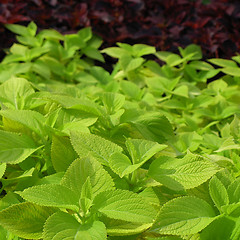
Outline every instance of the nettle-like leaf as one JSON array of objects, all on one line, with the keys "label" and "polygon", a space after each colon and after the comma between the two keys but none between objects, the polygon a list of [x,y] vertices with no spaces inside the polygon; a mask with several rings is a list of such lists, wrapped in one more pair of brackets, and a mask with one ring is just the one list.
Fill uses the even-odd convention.
[{"label": "nettle-like leaf", "polygon": [[68,137],[60,136],[54,136],[52,137],[51,154],[51,160],[54,168],[57,172],[66,171],[67,169],[70,165],[77,157],[77,155],[72,146],[69,138]]},{"label": "nettle-like leaf", "polygon": [[122,95],[117,93],[105,92],[107,93],[103,93],[102,98],[102,100],[109,113],[113,113],[119,110],[123,105],[125,101],[125,96]]},{"label": "nettle-like leaf", "polygon": [[83,186],[88,178],[89,178],[91,185],[93,198],[98,194],[101,192],[114,189],[114,184],[112,179],[110,175],[104,170],[102,166],[97,160],[92,157],[83,157],[83,158],[75,160],[70,166],[66,172],[60,184],[70,189],[76,193],[79,197],[80,198],[82,191]]},{"label": "nettle-like leaf", "polygon": [[76,193],[70,189],[64,186],[56,184],[47,184],[45,185],[34,186],[26,189],[22,192],[17,192],[18,194],[26,200],[42,206],[56,207],[70,209],[74,211],[79,211],[78,200],[79,199]]},{"label": "nettle-like leaf", "polygon": [[[4,128],[7,130],[19,131],[19,127],[20,128],[17,124],[21,124],[22,126],[26,127],[40,136],[44,136],[45,131],[44,122],[45,124],[45,119],[43,115],[38,112],[29,110],[1,110],[0,113],[4,118],[3,117]],[[12,122],[8,122],[8,118],[10,121]]]},{"label": "nettle-like leaf", "polygon": [[103,221],[106,227],[108,235],[113,236],[124,236],[126,237],[130,235],[138,234],[146,230],[152,226],[152,223],[147,223],[143,224],[141,223],[137,223],[120,220],[112,219],[113,218],[108,218],[105,216],[101,216],[100,220]]},{"label": "nettle-like leaf", "polygon": [[126,144],[128,151],[129,152],[131,156],[131,160],[125,155],[123,153],[117,152],[112,154],[109,160],[109,165],[112,170],[121,177],[122,177],[129,174],[133,172],[137,169],[139,168],[155,154],[160,151],[167,147],[167,145],[161,145],[155,142],[150,141],[142,139],[127,139]]},{"label": "nettle-like leaf", "polygon": [[69,239],[75,240],[73,239],[84,240],[106,240],[107,238],[107,234],[106,229],[103,223],[99,221],[95,221],[81,225],[80,224],[75,217],[63,212],[58,212],[49,217],[45,224],[44,228],[43,237],[44,240],[50,240],[54,239],[56,240]]},{"label": "nettle-like leaf", "polygon": [[[49,240],[58,239],[58,240],[66,238],[73,239],[76,234],[80,224],[73,216],[67,213],[58,211],[51,216],[50,216],[45,223],[43,233],[43,239],[45,240]],[[56,237],[60,233],[62,238]]]},{"label": "nettle-like leaf", "polygon": [[136,164],[132,165],[132,163],[130,159],[124,154],[119,152],[115,152],[117,153],[112,154],[110,158],[109,159],[109,165],[112,170],[122,178],[123,177],[131,173],[136,170],[136,169],[140,167],[141,164]]},{"label": "nettle-like leaf", "polygon": [[133,163],[144,163],[148,160],[154,155],[168,146],[163,144],[159,144],[156,142],[154,142],[143,139],[127,139],[126,144],[129,153],[130,153],[132,160]]},{"label": "nettle-like leaf", "polygon": [[169,157],[162,156],[154,161],[150,166],[149,171],[149,175],[159,182],[171,189],[176,190],[190,189],[198,186],[205,182],[210,178],[217,172],[221,169],[218,166],[206,158],[199,155],[195,155],[189,152],[184,158],[180,159]]},{"label": "nettle-like leaf", "polygon": [[105,165],[108,165],[108,160],[113,153],[122,151],[122,148],[114,143],[110,141],[98,136],[93,134],[88,133],[76,132],[71,132],[70,138],[73,146],[75,150],[78,154],[81,157],[85,157],[89,155],[91,155],[95,157],[99,162]]},{"label": "nettle-like leaf", "polygon": [[152,223],[156,215],[156,210],[150,205],[141,197],[138,194],[125,190],[118,189],[114,191],[105,191],[97,195],[94,199],[93,203],[92,212],[99,212],[105,215],[110,218],[121,220],[138,223]]},{"label": "nettle-like leaf", "polygon": [[230,203],[239,203],[240,201],[240,178],[237,178],[234,182],[230,184],[227,190],[229,198]]},{"label": "nettle-like leaf", "polygon": [[227,190],[223,184],[217,176],[213,176],[209,183],[209,191],[212,199],[215,204],[220,211],[221,211],[221,206],[223,206],[229,204],[229,199],[228,195]]},{"label": "nettle-like leaf", "polygon": [[0,87],[0,102],[1,102],[6,106],[11,108],[12,109],[23,109],[23,108],[26,103],[25,104],[25,99],[29,96],[35,92],[28,81],[22,78],[12,78],[7,81],[4,82]]},{"label": "nettle-like leaf", "polygon": [[5,228],[20,237],[30,239],[38,239],[42,238],[43,226],[48,217],[52,215],[56,210],[53,208],[40,206],[27,202],[23,203],[17,204],[11,206],[0,212],[0,224]]},{"label": "nettle-like leaf", "polygon": [[188,196],[176,198],[166,203],[161,209],[156,224],[156,229],[154,230],[161,234],[180,235],[178,236],[185,235],[194,234],[199,232],[207,226],[216,219],[214,211],[208,203],[201,199],[195,197]]},{"label": "nettle-like leaf", "polygon": [[23,161],[33,153],[42,147],[37,147],[33,140],[27,136],[26,135],[18,134],[0,130],[0,162],[3,163],[9,163],[14,164],[19,163]]}]

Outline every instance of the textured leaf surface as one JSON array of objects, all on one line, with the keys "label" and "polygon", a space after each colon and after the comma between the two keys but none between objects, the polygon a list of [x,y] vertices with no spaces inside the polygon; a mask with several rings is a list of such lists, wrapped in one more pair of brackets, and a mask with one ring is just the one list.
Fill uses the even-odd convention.
[{"label": "textured leaf surface", "polygon": [[39,135],[44,135],[44,128],[45,118],[39,113],[35,111],[27,110],[1,110],[0,113],[4,118],[9,119],[15,122],[19,123],[35,132]]},{"label": "textured leaf surface", "polygon": [[121,153],[113,153],[109,159],[109,165],[112,170],[122,178],[122,177],[131,173],[139,167],[139,164],[132,165],[132,164],[129,158],[125,155]]},{"label": "textured leaf surface", "polygon": [[239,178],[237,179],[230,185],[229,186],[227,190],[228,192],[230,203],[236,203],[240,202],[240,180]]},{"label": "textured leaf surface", "polygon": [[215,176],[213,176],[209,183],[209,191],[212,199],[215,204],[220,210],[221,206],[229,204],[229,199],[228,195],[227,190],[221,181]]},{"label": "textured leaf surface", "polygon": [[218,170],[219,172],[219,167],[207,159],[201,156],[188,153],[184,158],[180,159],[168,157],[161,157],[155,160],[151,165],[149,169],[149,175],[153,177],[157,181],[161,183],[171,189],[176,190],[188,189],[196,187],[203,183],[213,176]]},{"label": "textured leaf surface", "polygon": [[52,140],[51,153],[51,157],[52,163],[54,168],[57,172],[66,171],[67,169],[70,165],[77,157],[77,155],[72,146],[70,142],[69,138],[60,136],[53,136]]},{"label": "textured leaf surface", "polygon": [[15,164],[21,162],[31,155],[34,152],[39,149],[33,141],[28,137],[24,135],[21,135],[5,131],[0,130],[0,162],[5,163],[10,163]]},{"label": "textured leaf surface", "polygon": [[80,240],[85,240],[89,239],[94,240],[106,240],[107,238],[107,233],[106,229],[105,224],[99,221],[94,221],[94,222],[82,225],[79,227],[78,232],[75,237],[75,239]]},{"label": "textured leaf surface", "polygon": [[129,222],[121,220],[111,219],[106,217],[102,217],[101,219],[104,223],[107,229],[107,231],[108,235],[113,236],[120,236],[131,235],[140,233],[144,231],[152,226],[152,223],[137,223]]},{"label": "textured leaf surface", "polygon": [[103,191],[114,189],[114,184],[112,179],[110,175],[106,172],[98,161],[91,157],[85,157],[87,158],[83,158],[75,160],[68,169],[65,174],[62,180],[61,184],[67,187],[73,191],[80,197],[81,195],[82,187],[83,185],[86,181],[88,177],[89,177],[92,188],[92,193],[93,197],[97,195],[99,193]]},{"label": "textured leaf surface", "polygon": [[44,206],[48,206],[55,207],[71,209],[75,211],[78,211],[78,197],[73,191],[68,188],[67,187],[55,184],[48,184],[44,185],[34,186],[26,189],[22,192],[18,192],[25,200]]},{"label": "textured leaf surface", "polygon": [[93,212],[99,211],[105,215],[110,218],[122,220],[131,222],[144,223],[151,223],[156,215],[156,210],[146,202],[143,198],[139,196],[135,193],[125,190],[118,189],[114,191],[109,191],[103,192],[96,196],[93,202]]},{"label": "textured leaf surface", "polygon": [[184,197],[176,198],[168,202],[161,208],[158,220],[157,222],[159,233],[163,234],[182,235],[186,235],[193,234],[199,232],[212,222],[215,218],[215,214],[213,210],[209,204],[203,200],[195,197],[186,196]]},{"label": "textured leaf surface", "polygon": [[126,144],[128,151],[130,154],[133,160],[133,163],[137,163],[141,162],[143,163],[151,158],[153,155],[167,147],[167,145],[159,144],[156,142],[149,141],[144,139],[128,139],[126,142]]},{"label": "textured leaf surface", "polygon": [[75,150],[78,154],[81,157],[85,157],[89,155],[89,154],[95,157],[100,162],[103,164],[108,165],[108,160],[113,153],[116,152],[120,152],[123,150],[119,146],[111,142],[96,135],[92,134],[77,132],[72,132],[71,135],[71,142]]},{"label": "textured leaf surface", "polygon": [[24,108],[23,107],[25,103],[24,100],[27,96],[29,96],[34,93],[34,91],[28,81],[22,78],[11,78],[11,79],[3,83],[0,87],[0,102],[1,102],[8,106],[8,103],[10,103],[11,108],[18,109]]},{"label": "textured leaf surface", "polygon": [[[53,239],[58,240],[67,239],[72,240],[76,239],[74,237],[77,233],[79,226],[80,228],[80,223],[71,215],[67,213],[63,212],[56,212],[56,213],[49,217],[46,222],[44,226],[43,237],[44,240],[53,240]],[[60,234],[61,238],[59,236]]]},{"label": "textured leaf surface", "polygon": [[25,202],[27,203],[22,203],[14,205],[0,212],[0,224],[5,228],[20,237],[30,239],[38,239],[42,237],[43,226],[48,217],[52,215],[56,211],[52,208],[39,206],[31,203]]}]

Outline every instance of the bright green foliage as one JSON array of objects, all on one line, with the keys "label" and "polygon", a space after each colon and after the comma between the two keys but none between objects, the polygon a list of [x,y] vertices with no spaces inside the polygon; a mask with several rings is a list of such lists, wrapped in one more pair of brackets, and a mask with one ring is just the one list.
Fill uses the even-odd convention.
[{"label": "bright green foliage", "polygon": [[177,198],[166,203],[161,209],[159,215],[157,231],[163,234],[186,235],[197,233],[203,229],[212,222],[215,218],[215,214],[212,208],[203,200],[193,197],[184,197],[180,198]]},{"label": "bright green foliage", "polygon": [[153,178],[171,189],[176,190],[180,190],[193,188],[199,186],[210,178],[218,171],[218,167],[215,164],[201,156],[190,154],[192,153],[187,153],[184,158],[180,159],[173,158],[169,157],[161,157],[155,160],[151,165],[149,169],[149,173]]},{"label": "bright green foliage", "polygon": [[[205,240],[215,239],[224,240],[240,240],[240,234],[240,72],[239,67],[240,59],[238,55],[228,60],[215,58],[203,62],[201,48],[193,43],[184,49],[179,46],[179,54],[162,51],[156,51],[154,47],[141,44],[116,43],[115,47],[99,50],[102,40],[91,32],[91,28],[84,28],[75,33],[63,35],[55,30],[47,29],[38,32],[36,24],[32,22],[27,26],[11,24],[5,26],[16,35],[18,43],[13,44],[0,64],[0,176],[1,180],[0,199],[0,240],[13,240],[37,239],[46,240]],[[105,55],[116,58],[116,62],[112,67],[112,71],[108,71],[103,68]],[[156,58],[162,62],[150,60]]]},{"label": "bright green foliage", "polygon": [[18,236],[25,238],[41,239],[43,228],[43,226],[48,217],[52,215],[54,213],[54,209],[53,208],[45,207],[41,207],[37,205],[28,202],[26,203],[22,203],[14,205],[0,212],[0,221],[2,226],[5,227],[12,232]]}]

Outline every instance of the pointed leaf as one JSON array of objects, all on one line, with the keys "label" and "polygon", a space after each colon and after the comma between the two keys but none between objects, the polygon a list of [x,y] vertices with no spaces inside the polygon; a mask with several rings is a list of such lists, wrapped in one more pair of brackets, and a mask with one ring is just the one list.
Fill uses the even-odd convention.
[{"label": "pointed leaf", "polygon": [[34,93],[34,91],[29,82],[26,80],[22,78],[11,78],[11,79],[3,83],[0,87],[0,103],[1,101],[4,105],[8,106],[8,103],[11,104],[11,108],[16,109],[22,109],[24,105],[25,104],[24,99]]},{"label": "pointed leaf", "polygon": [[32,139],[24,135],[22,135],[5,131],[0,130],[0,162],[3,163],[9,163],[14,164],[22,162],[24,160],[40,148],[36,146]]},{"label": "pointed leaf", "polygon": [[229,200],[227,191],[225,187],[221,181],[215,176],[213,176],[209,183],[209,191],[212,199],[215,204],[219,210],[221,210],[221,206],[229,204]]},{"label": "pointed leaf", "polygon": [[208,203],[201,199],[194,197],[187,196],[183,197],[176,198],[168,202],[161,208],[157,224],[159,226],[158,230],[160,234],[183,235],[195,234],[195,233],[199,232],[212,222],[215,218],[215,214],[214,211]]},{"label": "pointed leaf", "polygon": [[50,216],[55,212],[54,208],[40,206],[27,202],[22,203],[10,206],[10,207],[0,212],[0,224],[5,228],[20,237],[30,239],[38,239],[42,237],[43,227],[44,223],[48,218]]},{"label": "pointed leaf", "polygon": [[230,202],[231,203],[236,203],[240,202],[240,178],[238,178],[232,183],[230,184],[232,185],[229,185],[228,189],[227,189]]},{"label": "pointed leaf", "polygon": [[92,210],[94,212],[99,212],[105,215],[110,218],[122,220],[131,222],[144,223],[151,223],[156,215],[156,210],[146,202],[143,198],[139,196],[135,193],[125,190],[118,189],[113,191],[106,191],[99,194],[94,198]]},{"label": "pointed leaf", "polygon": [[[74,240],[74,237],[77,233],[79,226],[80,228],[80,223],[71,215],[67,213],[58,211],[54,214],[48,218],[44,226],[43,237],[44,240],[54,240],[52,239],[59,240],[66,239],[67,237],[72,240]],[[61,238],[56,235],[61,234]]]},{"label": "pointed leaf", "polygon": [[184,158],[180,159],[168,157],[161,157],[155,160],[150,166],[149,171],[149,175],[153,177],[157,181],[163,184],[169,188],[175,190],[191,189],[200,185],[205,182],[210,178],[218,171],[220,170],[219,167],[209,160],[201,156],[192,154],[193,153],[188,153]]},{"label": "pointed leaf", "polygon": [[106,172],[98,161],[93,158],[87,157],[75,160],[70,166],[66,172],[62,180],[61,184],[67,187],[76,193],[80,199],[82,188],[88,177],[90,178],[90,181],[92,188],[93,199],[98,193],[108,190],[113,190],[114,183],[110,175]]},{"label": "pointed leaf", "polygon": [[[36,133],[41,136],[44,136],[44,127],[45,119],[43,115],[35,111],[27,110],[1,110],[0,113],[4,118],[9,119],[15,122],[19,123],[35,132]],[[11,128],[11,126],[7,126],[7,128]]]},{"label": "pointed leaf", "polygon": [[72,146],[69,138],[61,136],[53,136],[52,139],[51,153],[51,157],[52,163],[54,168],[57,172],[66,171],[67,169],[70,165],[77,157],[77,155]]},{"label": "pointed leaf", "polygon": [[121,153],[113,153],[109,159],[109,165],[112,170],[122,178],[122,177],[131,173],[139,167],[140,167],[139,164],[132,165],[132,164],[129,158],[125,155]]},{"label": "pointed leaf", "polygon": [[91,155],[95,157],[99,162],[105,165],[108,165],[108,160],[113,153],[116,152],[120,152],[122,151],[121,147],[120,147],[114,143],[103,138],[93,134],[87,133],[78,132],[76,131],[77,132],[72,132],[70,136],[71,142],[75,150],[78,154],[81,157],[85,157],[89,155]]},{"label": "pointed leaf", "polygon": [[91,224],[91,222],[80,226],[78,230],[78,232],[75,237],[75,239],[80,240],[87,240],[89,237],[89,240],[106,240],[107,238],[107,233],[106,229],[105,224],[99,221],[95,221],[93,222]]},{"label": "pointed leaf", "polygon": [[167,146],[168,145],[159,144],[156,142],[149,141],[144,139],[127,139],[126,144],[128,151],[132,157],[133,163],[143,163],[150,159],[151,157],[160,151],[166,148]]},{"label": "pointed leaf", "polygon": [[78,211],[79,210],[78,201],[78,197],[73,191],[66,187],[61,185],[55,184],[48,184],[44,185],[34,186],[26,189],[22,192],[18,192],[18,194],[26,200],[37,204],[42,206],[46,206],[63,208],[70,209],[74,211]]}]

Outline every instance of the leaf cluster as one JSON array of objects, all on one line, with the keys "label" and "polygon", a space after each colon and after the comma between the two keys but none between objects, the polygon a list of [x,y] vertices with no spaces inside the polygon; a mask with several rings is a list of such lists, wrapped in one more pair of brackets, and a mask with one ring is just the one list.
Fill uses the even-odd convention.
[{"label": "leaf cluster", "polygon": [[[35,23],[30,23],[27,27],[16,25],[5,26],[17,34],[19,42],[11,47],[9,53],[0,64],[0,166],[1,188],[0,211],[0,239],[13,240],[24,239],[63,240],[61,239],[94,240],[143,239],[147,240],[172,239],[194,239],[198,240],[221,239],[237,240],[240,236],[239,228],[240,220],[240,194],[239,190],[240,162],[239,153],[240,149],[239,62],[239,56],[234,56],[232,60],[214,59],[203,61],[200,47],[193,44],[185,48],[179,48],[180,55],[158,50],[153,47],[142,44],[131,45],[124,43],[117,43],[115,47],[97,50],[102,41],[87,28],[81,30],[76,34],[62,35],[54,30],[44,30],[38,33]],[[104,54],[118,59],[111,73],[95,64],[95,60],[104,62]],[[161,65],[147,58],[151,53],[166,64]],[[221,71],[224,76],[208,84],[209,79],[217,75]]]}]

